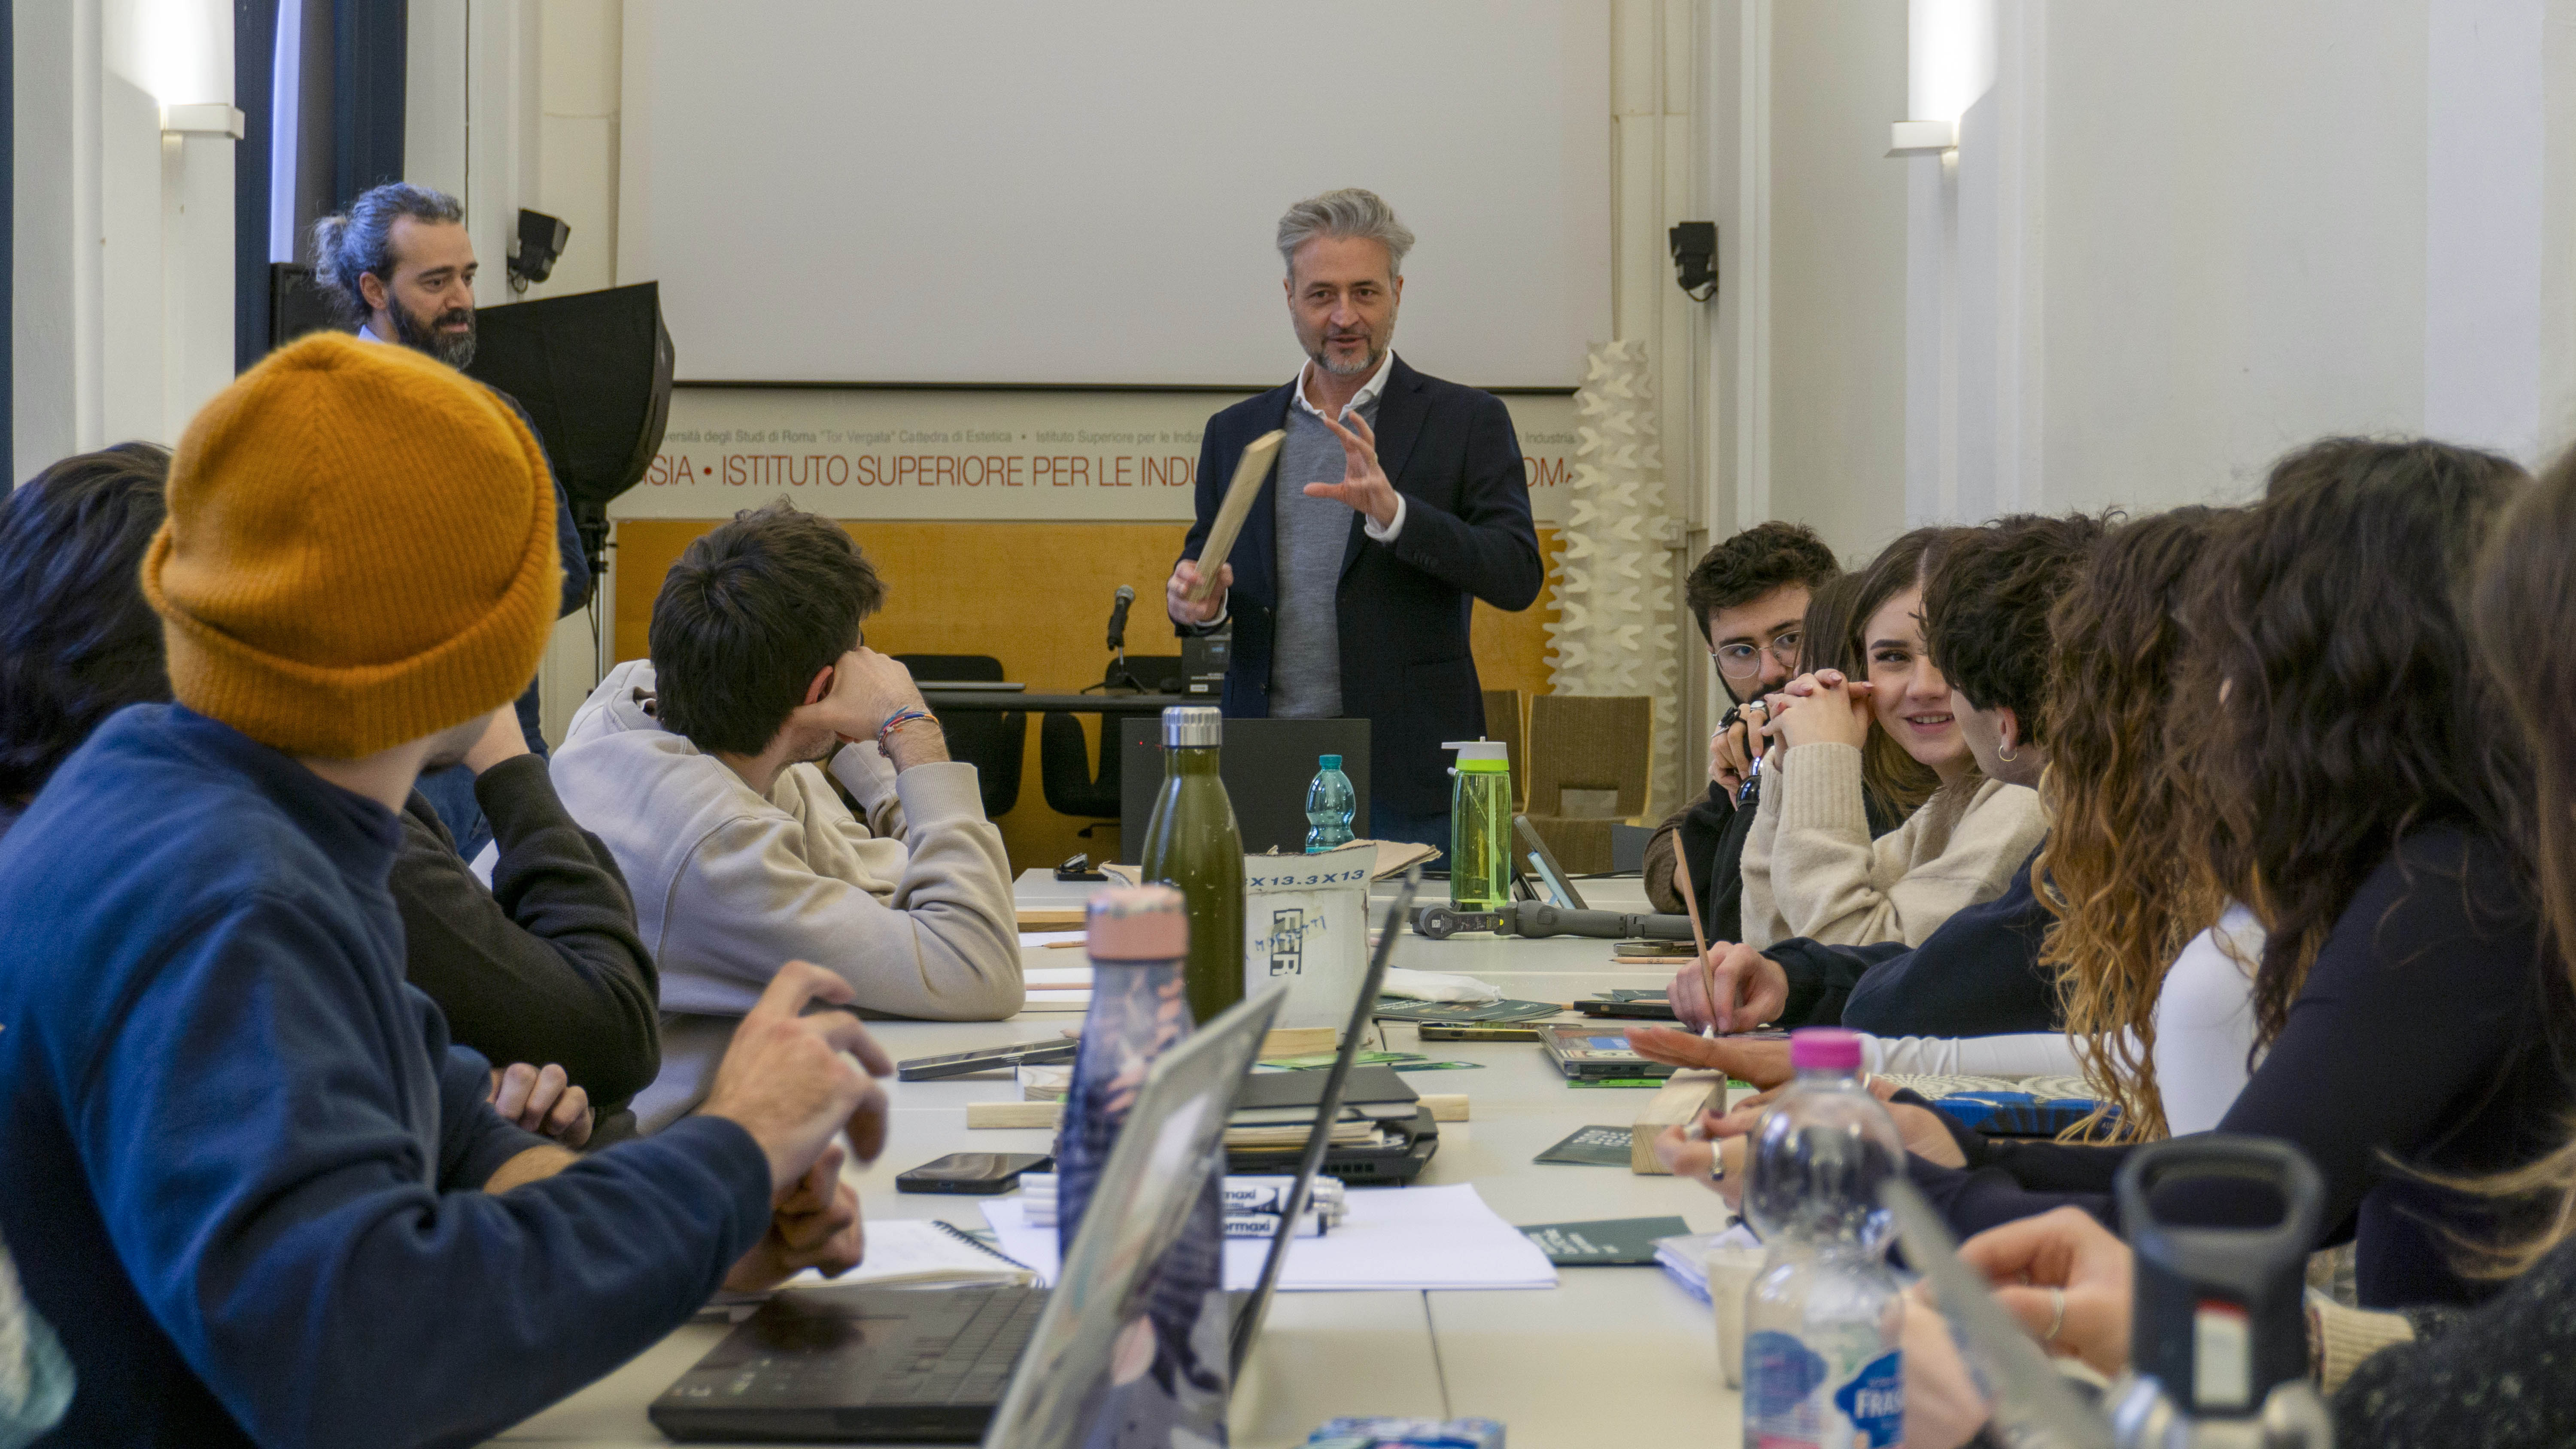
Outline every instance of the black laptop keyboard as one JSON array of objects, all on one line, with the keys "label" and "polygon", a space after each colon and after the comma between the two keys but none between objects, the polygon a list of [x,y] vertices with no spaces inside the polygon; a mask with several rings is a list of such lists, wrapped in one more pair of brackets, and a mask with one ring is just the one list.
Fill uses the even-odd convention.
[{"label": "black laptop keyboard", "polygon": [[952,1339],[916,1341],[917,1347],[908,1361],[889,1365],[866,1398],[869,1404],[997,1403],[1017,1360],[1031,1336],[1047,1297],[1043,1293],[990,1294],[975,1310]]}]

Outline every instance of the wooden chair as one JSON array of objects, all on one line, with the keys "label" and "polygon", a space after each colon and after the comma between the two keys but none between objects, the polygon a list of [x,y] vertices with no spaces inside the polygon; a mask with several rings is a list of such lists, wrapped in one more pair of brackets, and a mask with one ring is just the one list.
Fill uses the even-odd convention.
[{"label": "wooden chair", "polygon": [[[1631,820],[1645,810],[1651,765],[1652,699],[1641,696],[1599,697],[1541,694],[1530,701],[1528,753],[1530,763],[1526,815],[1563,867],[1574,874],[1602,873],[1612,869],[1612,825]],[[1580,792],[1584,798],[1568,799],[1569,792]]]}]

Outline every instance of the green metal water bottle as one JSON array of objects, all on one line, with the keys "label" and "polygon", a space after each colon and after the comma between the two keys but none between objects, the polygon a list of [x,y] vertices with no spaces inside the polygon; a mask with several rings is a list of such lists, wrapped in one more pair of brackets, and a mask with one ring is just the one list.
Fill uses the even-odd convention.
[{"label": "green metal water bottle", "polygon": [[1187,999],[1196,1022],[1204,1023],[1239,1002],[1245,994],[1245,876],[1240,832],[1218,769],[1223,717],[1214,707],[1174,707],[1163,710],[1165,777],[1153,809],[1140,856],[1142,880],[1169,884],[1180,891],[1187,905],[1190,944],[1184,973]]},{"label": "green metal water bottle", "polygon": [[1482,740],[1444,743],[1443,748],[1458,751],[1458,764],[1453,768],[1452,845],[1449,857],[1451,904],[1459,910],[1490,911],[1502,908],[1509,898],[1512,820],[1512,796],[1506,743]]}]

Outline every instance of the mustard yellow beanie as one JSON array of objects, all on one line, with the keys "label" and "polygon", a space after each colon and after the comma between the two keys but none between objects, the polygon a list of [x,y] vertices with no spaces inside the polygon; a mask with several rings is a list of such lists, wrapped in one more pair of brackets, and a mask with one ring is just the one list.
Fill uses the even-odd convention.
[{"label": "mustard yellow beanie", "polygon": [[325,332],[285,347],[236,380],[195,417],[178,445],[168,484],[168,514],[143,563],[143,589],[163,620],[172,691],[179,702],[289,755],[360,758],[462,723],[517,698],[533,678],[551,631],[560,592],[552,487],[538,443],[510,409],[481,385],[410,349]]}]

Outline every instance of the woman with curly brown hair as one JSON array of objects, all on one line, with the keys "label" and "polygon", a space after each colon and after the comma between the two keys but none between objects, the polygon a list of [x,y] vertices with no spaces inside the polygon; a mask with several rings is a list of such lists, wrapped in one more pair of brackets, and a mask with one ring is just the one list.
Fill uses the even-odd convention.
[{"label": "woman with curly brown hair", "polygon": [[[2570,1019],[2565,969],[2548,945],[2511,825],[2530,788],[2522,747],[2475,652],[2456,600],[2476,551],[2527,476],[2502,457],[2430,443],[2334,439],[2301,450],[2275,467],[2266,499],[2229,530],[2187,605],[2174,745],[2210,808],[2195,852],[2216,888],[2250,905],[2269,931],[2251,986],[2262,1060],[2219,1124],[2221,1130],[2282,1138],[2304,1149],[2326,1182],[2324,1246],[2355,1238],[2358,1292],[2365,1306],[2477,1301],[2495,1286],[2463,1271],[2445,1247],[2453,1236],[2497,1238],[2506,1216],[2497,1202],[2443,1184],[2527,1165],[2558,1146],[2570,1092],[2555,1051]],[[2074,1204],[2117,1226],[2109,1189],[2126,1147],[1990,1142],[1925,1109],[1899,1112],[1916,1153],[1915,1178],[1960,1228],[1975,1229]]]},{"label": "woman with curly brown hair", "polygon": [[[2330,1396],[2334,1441],[2346,1449],[2438,1449],[2463,1442],[2493,1449],[2548,1449],[2576,1442],[2576,1398],[2560,1391],[2576,1353],[2576,1141],[2467,1188],[2526,1208],[2522,1231],[2449,1246],[2470,1253],[2472,1267],[2512,1279],[2476,1310],[2411,1306],[2403,1313],[2357,1311],[2311,1300],[2309,1334],[2313,1373]],[[2565,704],[2576,691],[2576,649],[2566,626],[2576,615],[2576,453],[2569,453],[2517,502],[2496,529],[2479,562],[2471,603],[2475,643],[2535,764],[2529,837],[2541,908],[2563,962],[2576,962],[2576,733]],[[1962,1246],[1961,1258],[1996,1281],[1998,1295],[2054,1351],[2114,1375],[2129,1363],[2135,1265],[2128,1247],[2083,1213],[2059,1211],[1984,1233]],[[1909,1388],[1924,1382],[1931,1404],[1953,1404],[1976,1392],[1956,1365],[1928,1356],[1907,1361]],[[1908,1422],[1908,1444],[1941,1449],[1963,1442],[1973,1427],[1963,1415],[1957,1423]]]},{"label": "woman with curly brown hair", "polygon": [[2142,1141],[2213,1126],[2246,1080],[2251,1028],[2247,975],[2262,946],[2261,927],[2247,910],[2231,903],[2222,921],[2217,893],[2190,866],[2189,769],[2178,769],[2166,743],[2175,676],[2186,645],[2174,612],[2228,512],[2186,506],[2133,522],[2108,537],[2052,613],[2049,718],[2053,767],[2041,790],[2051,809],[2052,833],[2041,855],[2042,901],[2055,918],[2040,959],[2054,972],[2072,1047],[2108,1110],[2087,1128],[2107,1141]]}]

